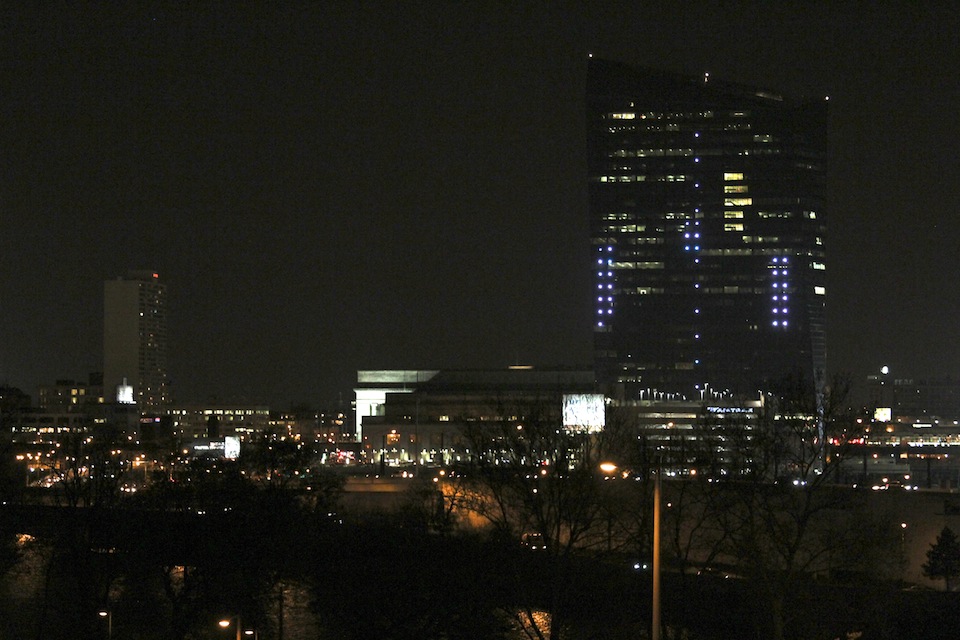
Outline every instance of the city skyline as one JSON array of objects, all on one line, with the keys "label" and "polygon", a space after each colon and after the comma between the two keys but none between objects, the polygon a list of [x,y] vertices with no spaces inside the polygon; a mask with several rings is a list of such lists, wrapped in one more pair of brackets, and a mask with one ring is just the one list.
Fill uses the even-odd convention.
[{"label": "city skyline", "polygon": [[797,6],[620,3],[587,8],[414,3],[401,9],[385,2],[371,11],[357,5],[132,9],[40,7],[5,10],[0,50],[13,82],[0,111],[6,180],[0,186],[0,381],[30,392],[59,378],[83,378],[102,367],[102,282],[130,269],[155,268],[169,286],[169,370],[176,400],[243,397],[280,407],[303,401],[325,407],[348,398],[358,369],[584,365],[591,361],[590,283],[583,97],[588,53],[625,63],[771,88],[792,95],[830,98],[828,193],[828,371],[853,373],[856,382],[885,363],[899,376],[957,375],[960,346],[952,337],[952,317],[960,312],[960,294],[952,283],[960,223],[952,213],[960,181],[952,150],[958,140],[956,68],[960,12],[951,6],[893,3],[867,8],[851,3]]}]

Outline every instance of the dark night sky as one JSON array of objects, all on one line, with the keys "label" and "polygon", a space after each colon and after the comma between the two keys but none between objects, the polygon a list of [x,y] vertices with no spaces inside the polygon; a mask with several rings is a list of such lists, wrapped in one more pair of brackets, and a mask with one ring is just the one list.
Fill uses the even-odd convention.
[{"label": "dark night sky", "polygon": [[284,408],[296,401],[331,407],[340,392],[348,402],[357,368],[498,367],[513,363],[588,365],[591,351],[583,102],[586,54],[813,96],[831,96],[831,140],[828,299],[830,369],[862,377],[887,362],[898,376],[960,375],[958,248],[960,237],[960,81],[960,11],[950,2],[811,3],[643,2],[563,4],[362,2],[321,4],[155,4],[154,8],[44,3],[0,7],[0,378],[35,395],[37,386],[61,377],[82,379],[102,366],[102,282],[134,268],[157,269],[170,289],[170,371],[178,400],[245,399]]}]

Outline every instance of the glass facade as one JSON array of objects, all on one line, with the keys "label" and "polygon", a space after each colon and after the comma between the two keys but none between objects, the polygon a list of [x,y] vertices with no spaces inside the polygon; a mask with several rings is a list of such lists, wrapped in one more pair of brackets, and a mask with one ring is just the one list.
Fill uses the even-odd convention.
[{"label": "glass facade", "polygon": [[821,379],[825,365],[824,320],[826,101],[799,102],[753,88],[638,69],[591,58],[588,75],[587,130],[594,311],[595,363],[599,382],[623,384],[628,397],[656,396],[693,399],[729,395],[753,396],[768,380],[799,373],[808,380]]}]

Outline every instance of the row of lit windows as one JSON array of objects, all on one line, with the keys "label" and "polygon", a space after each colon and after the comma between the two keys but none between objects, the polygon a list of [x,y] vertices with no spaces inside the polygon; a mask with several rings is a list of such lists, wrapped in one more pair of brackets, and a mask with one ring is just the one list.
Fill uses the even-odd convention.
[{"label": "row of lit windows", "polygon": [[610,157],[620,158],[637,157],[662,157],[685,156],[690,156],[694,155],[694,150],[690,148],[648,148],[644,149],[629,150],[621,149],[611,152]]},{"label": "row of lit windows", "polygon": [[692,176],[681,174],[671,174],[669,175],[655,175],[651,176],[645,175],[623,175],[601,176],[597,178],[597,181],[603,183],[619,183],[642,182],[684,182],[693,179]]},{"label": "row of lit windows", "polygon": [[[603,232],[612,233],[642,233],[648,231],[647,225],[629,224],[613,224],[601,226],[599,230]],[[774,219],[787,219],[791,218],[793,214],[788,211],[770,212],[772,211],[758,211],[757,214],[759,218],[763,220]],[[724,220],[744,220],[744,210],[725,210],[723,216]],[[686,220],[690,217],[684,214],[679,214],[670,212],[663,215],[664,219],[671,220]],[[665,233],[665,227],[658,227],[648,230],[652,233]],[[709,217],[705,215],[698,215],[697,217],[704,218]]]},{"label": "row of lit windows", "polygon": [[[728,285],[720,287],[702,287],[698,284],[694,284],[698,294],[711,295],[763,295],[767,294],[767,289],[762,287],[749,287],[732,285]],[[622,293],[626,295],[649,295],[666,294],[664,287],[638,287],[629,289],[615,290],[614,293]]]},{"label": "row of lit windows", "polygon": [[[785,249],[781,247],[765,248],[756,247],[758,248],[736,248],[714,249],[704,249],[701,255],[716,256],[775,256],[784,255]],[[594,237],[591,242],[596,245],[616,245],[619,240],[615,237]],[[822,259],[824,255],[823,251],[817,250],[805,251],[801,255]],[[823,241],[818,239],[818,245]]]},{"label": "row of lit windows", "polygon": [[660,261],[643,261],[639,262],[613,262],[609,264],[609,267],[613,269],[663,269],[665,265]]},{"label": "row of lit windows", "polygon": [[792,218],[793,215],[792,212],[786,211],[779,211],[775,212],[769,211],[758,211],[757,214],[761,219],[787,219]]},{"label": "row of lit windows", "polygon": [[[700,255],[709,256],[775,256],[783,254],[783,249],[779,248],[717,248],[713,249],[703,249]],[[615,243],[616,238],[595,238],[594,242],[598,244],[605,243]],[[652,242],[653,239],[645,239],[651,244],[663,244],[663,239],[656,239],[656,242]],[[807,255],[818,257],[822,257],[822,253],[818,252],[807,252]],[[764,241],[768,240],[764,237]]]},{"label": "row of lit windows", "polygon": [[644,232],[646,229],[646,225],[628,224],[613,224],[609,225],[604,225],[600,228],[604,231],[624,233],[635,233]]},{"label": "row of lit windows", "polygon": [[[684,131],[688,133],[692,130],[696,129],[695,137],[699,137],[700,130],[723,132],[737,132],[736,137],[717,135],[712,136],[712,142],[724,141],[742,143],[749,142],[740,132],[748,132],[754,128],[750,122],[741,122],[735,123],[731,122],[710,126],[706,126],[698,122],[683,127],[679,124],[671,123],[663,125],[652,125],[638,126],[634,123],[629,124],[607,125],[607,131],[612,134],[618,134],[626,132],[635,134],[639,132],[654,134],[649,137],[651,138],[660,133],[679,133]],[[761,142],[757,140],[749,140],[753,142]]]},{"label": "row of lit windows", "polygon": [[[742,235],[740,240],[745,244],[781,244],[782,238],[778,236]],[[704,255],[751,255],[751,252],[747,251],[730,249],[716,250],[704,249]],[[724,232],[742,232],[744,229],[743,223],[724,223]],[[684,244],[685,250],[701,251],[701,245],[695,240],[689,244]],[[664,244],[664,239],[657,239],[651,238],[641,242],[637,242],[634,244],[651,244],[653,245]],[[820,239],[818,238],[817,244],[821,244]]]},{"label": "row of lit windows", "polygon": [[[695,148],[658,146],[640,147],[633,149],[618,148],[608,152],[606,157],[613,158],[628,158],[691,157],[697,158],[711,156],[726,158],[753,153],[767,154],[780,152],[779,148],[750,148],[741,145],[736,151],[730,147],[743,141],[736,139],[730,139],[730,146],[701,147]],[[641,144],[645,143],[654,144],[661,141],[652,136],[650,140],[633,140],[633,144]],[[653,162],[654,165],[662,165],[671,163]],[[725,175],[736,175],[736,172],[726,172]],[[672,142],[672,139],[664,142]]]},{"label": "row of lit windows", "polygon": [[685,284],[692,283],[699,289],[701,285],[713,283],[728,285],[739,282],[748,285],[740,287],[740,292],[747,292],[753,290],[755,292],[762,292],[761,289],[752,289],[754,284],[768,282],[770,278],[769,274],[747,273],[738,274],[706,273],[695,276],[690,273],[669,275],[669,277],[661,277],[657,274],[642,275],[626,272],[621,274],[621,282],[626,283],[637,281],[648,283],[655,281],[666,281]]},{"label": "row of lit windows", "polygon": [[622,120],[649,119],[661,120],[712,118],[714,117],[714,111],[692,112],[654,112],[653,111],[640,113],[634,112],[618,112],[608,113],[606,117],[610,119]]},{"label": "row of lit windows", "polygon": [[[601,228],[602,231],[623,233],[634,232],[642,232],[646,230],[646,225],[607,225]],[[778,219],[789,219],[793,217],[793,212],[787,211],[757,211],[757,217],[763,220]],[[740,220],[744,219],[744,210],[725,210],[723,213],[723,218],[729,220]],[[686,214],[680,214],[669,212],[662,217],[668,220],[678,219],[685,220],[690,217]],[[707,214],[702,214],[695,217],[708,218]],[[662,233],[662,228],[654,230]]]},{"label": "row of lit windows", "polygon": [[645,225],[632,225],[603,225],[600,229],[601,231],[609,233],[637,233],[645,231]]},{"label": "row of lit windows", "polygon": [[[612,152],[611,156],[617,158],[631,158],[635,157],[642,158],[648,156],[693,156],[693,149],[638,149],[635,151],[628,151],[623,149]],[[725,171],[723,175],[724,182],[737,182],[743,180],[743,173]],[[746,186],[730,185],[726,185],[723,190],[727,193],[742,193],[746,192]],[[705,156],[723,153],[721,150],[699,149],[696,154]]]},{"label": "row of lit windows", "polygon": [[[631,111],[611,112],[606,114],[606,119],[625,120],[643,119],[672,120],[710,119],[715,117],[715,112],[711,110],[696,112],[659,112],[655,111],[641,112]],[[728,117],[740,118],[750,116],[750,111],[738,111],[725,112]],[[631,102],[630,106],[631,108],[635,105]]]}]

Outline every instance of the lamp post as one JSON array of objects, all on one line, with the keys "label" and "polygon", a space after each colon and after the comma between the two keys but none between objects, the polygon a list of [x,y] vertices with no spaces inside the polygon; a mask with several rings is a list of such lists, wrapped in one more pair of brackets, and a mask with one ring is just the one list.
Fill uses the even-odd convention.
[{"label": "lamp post", "polygon": [[652,603],[651,640],[660,640],[661,620],[661,592],[660,577],[661,568],[660,564],[661,554],[660,544],[661,532],[661,465],[658,464],[654,480],[653,529],[652,590]]},{"label": "lamp post", "polygon": [[98,611],[98,616],[106,619],[107,625],[107,636],[108,640],[112,640],[112,614],[111,610],[107,609],[102,609]]},{"label": "lamp post", "polygon": [[241,640],[241,627],[242,629],[241,617],[238,615],[230,618],[221,619],[218,623],[219,626],[224,629],[228,628],[231,624],[231,623],[235,624],[235,636],[236,640]]},{"label": "lamp post", "polygon": [[900,549],[902,561],[906,562],[905,541],[905,535],[907,527],[908,526],[906,522],[901,522],[900,527],[901,527],[900,544]]},{"label": "lamp post", "polygon": [[244,635],[255,640],[257,639],[258,635],[255,629],[243,629],[242,620],[240,614],[229,618],[225,618],[218,621],[218,625],[225,630],[233,624],[235,625],[235,636],[236,640],[241,640]]},{"label": "lamp post", "polygon": [[[612,548],[612,524],[613,516],[608,509],[606,521],[606,541],[607,551],[610,552]],[[599,465],[600,470],[604,473],[604,481],[618,470],[617,464],[611,462],[604,462]]]}]

